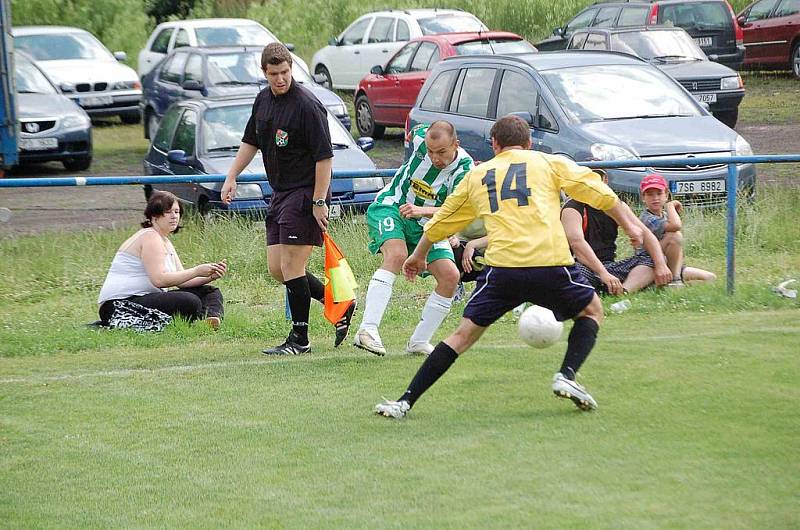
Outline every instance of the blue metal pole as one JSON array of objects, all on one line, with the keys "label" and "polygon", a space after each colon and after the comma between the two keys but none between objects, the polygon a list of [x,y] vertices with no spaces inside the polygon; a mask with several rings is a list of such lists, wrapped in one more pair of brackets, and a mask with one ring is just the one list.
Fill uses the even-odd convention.
[{"label": "blue metal pole", "polygon": [[735,288],[735,229],[737,213],[737,194],[738,190],[737,185],[738,180],[737,178],[738,170],[736,164],[728,164],[727,183],[727,230],[726,253],[726,265],[727,291],[729,295],[733,295]]}]

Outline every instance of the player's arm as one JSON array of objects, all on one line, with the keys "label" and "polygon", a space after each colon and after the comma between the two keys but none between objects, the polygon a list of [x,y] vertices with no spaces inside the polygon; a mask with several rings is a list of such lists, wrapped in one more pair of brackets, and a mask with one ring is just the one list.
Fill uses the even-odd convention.
[{"label": "player's arm", "polygon": [[236,189],[236,180],[243,170],[248,166],[255,156],[259,147],[243,141],[240,146],[235,158],[226,175],[226,178],[220,192],[222,202],[229,205],[235,197]]},{"label": "player's arm", "polygon": [[[671,273],[667,267],[667,263],[658,241],[654,235],[641,221],[633,212],[627,204],[619,200],[614,208],[606,211],[629,236],[631,243],[634,248],[644,247],[654,262],[655,283],[658,285],[664,285],[671,280]],[[638,236],[635,239],[634,234]]]},{"label": "player's arm", "polygon": [[666,258],[663,253],[660,243],[653,233],[642,224],[643,234],[643,246],[654,262],[654,280],[657,286],[666,285],[672,278],[672,273],[668,267]]},{"label": "player's arm", "polygon": [[431,206],[419,206],[407,203],[399,206],[400,214],[405,218],[410,218],[433,217],[439,209],[439,207]]},{"label": "player's arm", "polygon": [[606,286],[610,294],[615,295],[620,295],[623,291],[622,284],[619,279],[609,273],[603,264],[596,255],[594,251],[585,239],[582,225],[583,221],[582,216],[576,209],[567,207],[562,210],[561,217],[561,222],[568,240],[571,249],[576,258],[595,273]]},{"label": "player's arm", "polygon": [[676,232],[682,230],[682,221],[679,214],[682,208],[682,206],[680,202],[676,200],[671,200],[665,206],[665,210],[667,214],[667,221],[664,227],[665,232]]}]

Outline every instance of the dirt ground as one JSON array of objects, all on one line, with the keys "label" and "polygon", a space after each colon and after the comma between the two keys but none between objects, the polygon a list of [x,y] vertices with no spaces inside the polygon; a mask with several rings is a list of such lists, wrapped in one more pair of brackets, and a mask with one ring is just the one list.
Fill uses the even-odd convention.
[{"label": "dirt ground", "polygon": [[[10,209],[11,217],[7,222],[0,222],[0,237],[37,233],[50,230],[112,229],[119,226],[127,227],[140,220],[145,201],[141,186],[94,186],[90,187],[0,188],[0,208]],[[800,153],[800,135],[795,124],[788,125],[740,123],[736,130],[751,143],[756,154]],[[759,183],[763,185],[800,186],[800,164],[790,164],[781,168],[762,166],[759,170]],[[402,161],[402,144],[399,139],[391,137],[386,139],[375,162],[380,167],[397,167]],[[65,172],[59,164],[52,163],[21,168],[15,171],[12,177],[74,176],[76,174]],[[130,167],[119,167],[117,175],[135,175],[140,173],[142,167],[138,164]],[[90,176],[89,171],[77,175]]]}]

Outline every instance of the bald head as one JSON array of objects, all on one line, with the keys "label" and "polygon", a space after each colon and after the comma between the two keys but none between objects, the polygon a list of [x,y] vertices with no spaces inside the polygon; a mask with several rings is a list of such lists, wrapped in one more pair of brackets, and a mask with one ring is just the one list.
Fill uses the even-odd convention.
[{"label": "bald head", "polygon": [[438,140],[444,137],[448,140],[453,141],[457,141],[457,136],[455,128],[450,122],[442,120],[437,120],[430,124],[426,133],[426,138],[433,140]]},{"label": "bald head", "polygon": [[434,166],[439,169],[444,169],[456,159],[459,145],[455,129],[452,124],[446,121],[441,120],[434,122],[429,126],[425,136],[425,142],[427,150],[427,155]]}]

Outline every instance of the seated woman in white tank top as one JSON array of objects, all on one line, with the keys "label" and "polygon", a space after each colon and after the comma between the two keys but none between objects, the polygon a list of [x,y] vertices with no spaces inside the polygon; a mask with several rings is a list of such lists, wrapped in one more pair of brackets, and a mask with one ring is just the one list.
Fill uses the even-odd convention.
[{"label": "seated woman in white tank top", "polygon": [[[219,327],[223,314],[223,300],[219,289],[208,284],[225,275],[227,269],[225,261],[201,264],[189,269],[184,268],[168,236],[178,231],[182,208],[176,197],[169,192],[155,191],[149,198],[144,214],[146,219],[142,224],[143,228],[126,240],[117,251],[99,295],[98,300],[101,321],[107,325],[114,311],[113,300],[128,300],[173,316],[179,315],[189,320],[206,319],[215,330]],[[171,286],[178,289],[168,290]]]}]

